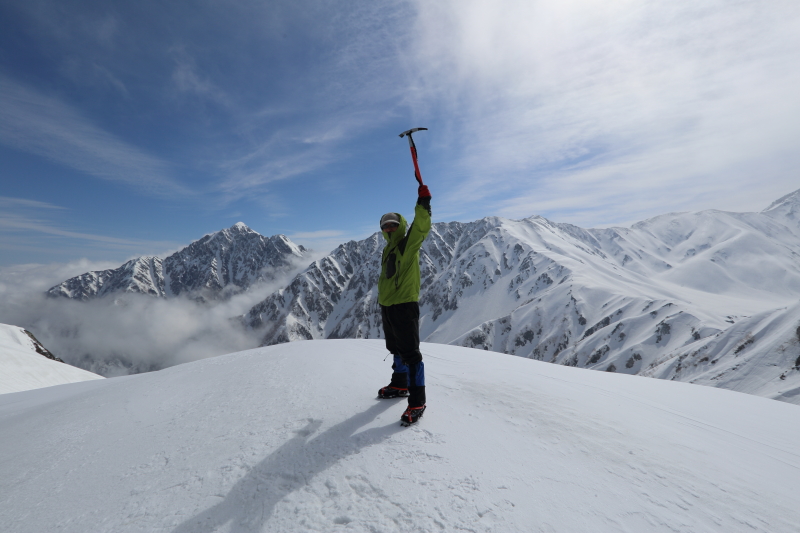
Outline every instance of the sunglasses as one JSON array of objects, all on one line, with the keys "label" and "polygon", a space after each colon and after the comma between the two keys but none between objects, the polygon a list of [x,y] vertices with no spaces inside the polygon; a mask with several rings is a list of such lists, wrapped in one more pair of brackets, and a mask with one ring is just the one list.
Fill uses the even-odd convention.
[{"label": "sunglasses", "polygon": [[381,226],[382,231],[391,232],[392,232],[398,229],[399,225],[400,224],[394,223],[388,223]]}]

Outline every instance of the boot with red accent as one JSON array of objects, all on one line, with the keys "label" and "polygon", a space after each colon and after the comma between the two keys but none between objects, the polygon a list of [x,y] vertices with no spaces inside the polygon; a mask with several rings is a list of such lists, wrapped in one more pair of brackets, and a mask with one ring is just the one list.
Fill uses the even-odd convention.
[{"label": "boot with red accent", "polygon": [[419,407],[413,407],[409,406],[406,410],[401,417],[401,425],[406,427],[416,423],[422,416],[425,410],[426,406],[424,405]]},{"label": "boot with red accent", "polygon": [[378,398],[383,399],[389,399],[401,397],[409,397],[409,390],[406,388],[402,388],[391,386],[387,386],[380,389],[378,393]]}]

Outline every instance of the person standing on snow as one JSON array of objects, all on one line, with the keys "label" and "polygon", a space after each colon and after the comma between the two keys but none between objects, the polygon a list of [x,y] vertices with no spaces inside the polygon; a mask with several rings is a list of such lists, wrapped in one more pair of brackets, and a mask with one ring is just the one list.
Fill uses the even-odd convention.
[{"label": "person standing on snow", "polygon": [[408,407],[401,417],[401,423],[413,424],[422,416],[426,405],[424,366],[419,348],[419,309],[420,283],[419,250],[431,227],[431,195],[427,186],[421,185],[418,190],[418,198],[415,210],[415,218],[409,228],[403,216],[397,213],[387,213],[379,220],[382,234],[387,243],[383,251],[381,272],[378,284],[378,295],[387,350],[393,355],[392,376],[390,384],[379,390],[378,397],[384,399],[408,396]]}]

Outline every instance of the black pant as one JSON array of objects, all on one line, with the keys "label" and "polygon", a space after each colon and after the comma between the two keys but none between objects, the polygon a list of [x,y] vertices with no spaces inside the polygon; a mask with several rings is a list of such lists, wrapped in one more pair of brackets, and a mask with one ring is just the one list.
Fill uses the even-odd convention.
[{"label": "black pant", "polygon": [[387,350],[394,355],[392,382],[391,386],[408,387],[409,391],[409,406],[416,407],[426,404],[424,366],[419,348],[419,307],[418,302],[409,302],[388,306],[381,306],[381,311]]}]

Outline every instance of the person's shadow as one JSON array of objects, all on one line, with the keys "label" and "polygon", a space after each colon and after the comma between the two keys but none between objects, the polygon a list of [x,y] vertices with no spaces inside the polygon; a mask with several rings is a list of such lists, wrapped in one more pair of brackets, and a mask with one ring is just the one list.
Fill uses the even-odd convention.
[{"label": "person's shadow", "polygon": [[310,440],[305,440],[318,430],[323,421],[309,419],[308,424],[292,438],[252,468],[232,488],[223,501],[185,521],[174,529],[172,533],[198,533],[215,531],[228,522],[232,522],[230,531],[234,533],[260,531],[271,515],[277,503],[288,495],[309,483],[313,477],[327,469],[340,460],[369,446],[383,441],[402,429],[398,422],[382,427],[370,429],[354,435],[359,428],[367,424],[396,403],[384,400],[377,403],[365,411],[332,427]]}]

